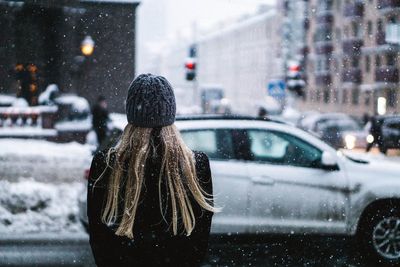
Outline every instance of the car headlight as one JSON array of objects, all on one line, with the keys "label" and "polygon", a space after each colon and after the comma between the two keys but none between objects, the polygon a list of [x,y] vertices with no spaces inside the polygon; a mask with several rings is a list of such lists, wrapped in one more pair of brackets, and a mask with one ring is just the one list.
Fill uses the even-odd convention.
[{"label": "car headlight", "polygon": [[352,135],[346,135],[345,138],[345,145],[347,149],[353,149],[355,147],[356,143],[356,137]]},{"label": "car headlight", "polygon": [[369,134],[366,138],[366,141],[369,143],[373,143],[374,142],[374,138],[373,135]]}]

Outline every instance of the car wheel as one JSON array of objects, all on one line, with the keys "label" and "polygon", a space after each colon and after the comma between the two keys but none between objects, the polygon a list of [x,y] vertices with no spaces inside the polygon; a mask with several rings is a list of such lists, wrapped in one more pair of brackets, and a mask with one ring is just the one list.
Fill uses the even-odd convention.
[{"label": "car wheel", "polygon": [[361,246],[361,251],[369,260],[373,260],[376,264],[388,266],[400,266],[400,210],[397,208],[385,208],[387,209],[380,210],[374,215],[365,218],[363,224],[360,229],[358,235],[358,240]]}]

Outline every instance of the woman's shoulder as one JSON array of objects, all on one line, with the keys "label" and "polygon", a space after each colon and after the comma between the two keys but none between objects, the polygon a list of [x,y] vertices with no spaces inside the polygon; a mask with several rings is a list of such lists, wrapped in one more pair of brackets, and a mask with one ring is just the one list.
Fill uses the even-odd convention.
[{"label": "woman's shoulder", "polygon": [[110,149],[104,149],[102,150],[96,151],[94,155],[93,156],[92,167],[94,163],[96,166],[106,165],[107,161],[108,154],[110,153],[109,150]]},{"label": "woman's shoulder", "polygon": [[[106,149],[102,150],[96,151],[93,157],[91,166],[90,168],[89,179],[92,179],[97,180],[99,177],[111,163],[114,157],[114,153],[109,149]],[[110,157],[110,159],[107,158]]]}]

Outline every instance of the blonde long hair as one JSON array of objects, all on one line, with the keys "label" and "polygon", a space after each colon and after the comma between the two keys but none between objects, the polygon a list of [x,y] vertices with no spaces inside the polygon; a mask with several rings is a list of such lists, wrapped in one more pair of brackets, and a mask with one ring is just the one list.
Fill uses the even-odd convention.
[{"label": "blonde long hair", "polygon": [[[102,222],[109,225],[115,223],[118,216],[122,217],[115,234],[119,236],[125,236],[129,238],[133,238],[133,226],[135,222],[137,209],[144,181],[146,162],[150,155],[151,148],[153,144],[152,139],[152,128],[148,128],[136,127],[129,123],[125,128],[119,142],[115,147],[110,149],[107,156],[107,165],[112,168],[109,178],[107,200],[102,215]],[[165,205],[171,204],[172,212],[172,227],[174,235],[178,235],[178,216],[180,215],[186,234],[190,235],[195,226],[196,219],[188,193],[189,191],[196,202],[204,209],[213,212],[219,211],[213,207],[212,200],[212,196],[208,194],[201,188],[196,174],[194,154],[186,145],[182,139],[178,130],[175,125],[172,125],[160,128],[159,138],[162,148],[161,163],[161,167],[158,179],[158,190],[160,203],[160,210],[163,217],[165,213],[162,202],[162,181],[167,185],[168,203]],[[125,189],[123,211],[120,211],[118,207],[122,186]],[[113,154],[115,159],[112,164],[111,160]],[[99,178],[100,179],[104,176],[105,170]]]}]

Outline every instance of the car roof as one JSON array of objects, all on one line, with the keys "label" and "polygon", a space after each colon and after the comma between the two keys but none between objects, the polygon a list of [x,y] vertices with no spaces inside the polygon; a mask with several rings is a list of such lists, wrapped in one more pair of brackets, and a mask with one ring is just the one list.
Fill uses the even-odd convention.
[{"label": "car roof", "polygon": [[328,146],[320,140],[314,137],[308,133],[292,125],[283,123],[279,121],[269,120],[253,119],[246,119],[242,116],[239,118],[235,117],[219,118],[214,119],[210,117],[206,119],[188,119],[190,118],[182,119],[177,119],[175,123],[179,130],[185,130],[183,131],[191,130],[214,129],[264,129],[280,131],[296,135],[296,136],[320,147],[327,150],[333,150]]},{"label": "car roof", "polygon": [[210,120],[240,120],[259,121],[267,121],[285,124],[285,122],[280,120],[269,118],[265,118],[235,114],[223,115],[225,114],[196,114],[194,115],[178,115],[176,118],[177,121],[186,121],[191,120],[189,121]]},{"label": "car roof", "polygon": [[375,117],[378,119],[383,119],[381,120],[390,119],[399,119],[400,121],[400,116],[398,115],[380,115]]},{"label": "car roof", "polygon": [[250,116],[238,115],[229,115],[207,114],[199,114],[201,115],[178,116],[176,118],[176,123],[179,128],[189,129],[212,128],[235,128],[262,127],[269,123],[269,126],[276,125],[289,125],[282,121],[268,118],[262,118]]}]

